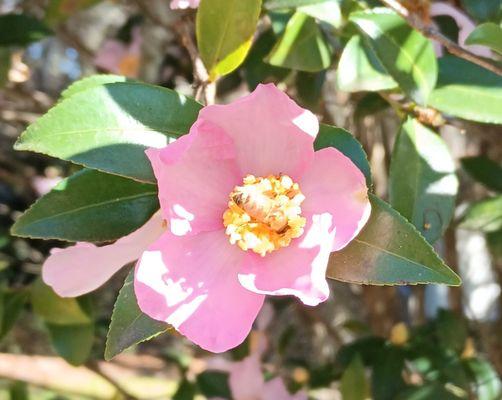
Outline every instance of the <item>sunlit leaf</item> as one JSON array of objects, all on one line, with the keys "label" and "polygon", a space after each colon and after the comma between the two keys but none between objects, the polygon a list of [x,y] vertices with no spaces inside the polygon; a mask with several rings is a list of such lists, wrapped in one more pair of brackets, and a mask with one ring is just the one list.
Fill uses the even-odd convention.
[{"label": "sunlit leaf", "polygon": [[430,243],[434,243],[444,232],[448,226],[453,216],[458,183],[455,173],[455,166],[454,161],[444,141],[435,133],[421,124],[415,119],[410,118],[402,125],[398,135],[391,160],[389,189],[390,203],[397,211],[415,225],[421,233]]},{"label": "sunlit leaf", "polygon": [[502,28],[498,25],[494,23],[485,23],[476,27],[469,35],[465,41],[465,44],[470,45],[481,45],[486,46],[499,53],[502,54]]},{"label": "sunlit leaf", "polygon": [[466,211],[459,226],[465,229],[478,230],[485,232],[494,232],[502,229],[502,195],[501,195],[479,201],[471,205]]},{"label": "sunlit leaf", "polygon": [[17,141],[15,149],[34,151],[93,168],[143,181],[155,182],[151,165],[144,152],[147,147],[162,147],[167,145],[169,136],[176,137],[187,133],[197,117],[201,105],[193,100],[171,90],[155,86],[135,83],[111,83],[90,88],[74,94],[60,102],[28,128]]},{"label": "sunlit leaf", "polygon": [[428,104],[444,113],[469,120],[480,122],[502,124],[502,84],[502,77],[495,74],[477,65],[453,56],[445,55],[439,61],[439,75],[437,84],[429,99]]},{"label": "sunlit leaf", "polygon": [[413,100],[422,105],[426,103],[428,97],[435,85],[437,77],[437,65],[432,43],[417,31],[412,29],[402,18],[387,9],[375,9],[370,11],[351,13],[350,20],[356,24],[360,30],[369,40],[370,44],[384,67],[399,85]]},{"label": "sunlit leaf", "polygon": [[38,200],[16,221],[11,230],[13,235],[28,237],[62,239],[60,240],[97,242],[115,240],[132,232],[144,224],[159,207],[156,186],[149,184],[141,183],[115,175],[107,174],[97,171],[84,169],[59,183],[53,190]]},{"label": "sunlit leaf", "polygon": [[359,35],[354,35],[346,45],[342,53],[338,66],[336,75],[338,88],[343,91],[351,92],[364,91],[377,91],[396,88],[397,84],[385,70],[372,49],[365,43]]},{"label": "sunlit leaf", "polygon": [[372,209],[370,218],[360,234],[345,248],[331,254],[327,272],[329,278],[355,283],[381,285],[396,285],[434,283],[440,283],[456,286],[460,284],[461,280],[451,269],[447,267],[413,225],[386,203],[375,196],[370,194]]},{"label": "sunlit leaf", "polygon": [[249,50],[256,28],[261,9],[261,0],[201,0],[197,14],[197,41],[201,58],[209,72],[211,80],[231,72],[243,62]]},{"label": "sunlit leaf", "polygon": [[265,60],[273,65],[302,71],[313,72],[317,72],[329,67],[331,63],[331,49],[315,19],[301,12],[296,12],[289,21],[281,37],[271,52]]}]

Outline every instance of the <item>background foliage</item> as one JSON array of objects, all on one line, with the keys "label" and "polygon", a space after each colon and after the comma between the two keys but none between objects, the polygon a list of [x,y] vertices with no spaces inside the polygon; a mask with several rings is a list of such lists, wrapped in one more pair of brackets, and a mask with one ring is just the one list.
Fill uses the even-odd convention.
[{"label": "background foliage", "polygon": [[[257,336],[264,336],[269,346],[261,358],[264,377],[281,376],[291,392],[306,390],[312,399],[500,399],[502,395],[501,285],[502,279],[502,149],[500,140],[502,119],[502,10],[500,0],[425,1],[309,0],[202,0],[198,10],[171,11],[166,0],[77,1],[73,0],[3,0],[0,11],[0,399],[73,399],[232,398],[227,373],[213,369],[213,358],[141,313],[135,302],[129,269],[116,275],[108,286],[76,299],[62,299],[40,280],[40,266],[52,247],[63,247],[66,241],[110,242],[140,227],[158,208],[153,174],[143,149],[168,142],[186,133],[203,104],[229,102],[254,89],[259,82],[274,82],[304,107],[314,111],[323,123],[314,147],[335,147],[352,159],[365,175],[371,191],[372,215],[365,229],[347,248],[332,255],[328,271],[332,293],[330,300],[317,308],[307,308],[288,298],[269,299],[269,323],[259,325],[245,343],[225,356],[234,363],[255,352]],[[444,285],[414,286],[419,283],[459,285],[459,274],[464,286],[448,288]]]}]

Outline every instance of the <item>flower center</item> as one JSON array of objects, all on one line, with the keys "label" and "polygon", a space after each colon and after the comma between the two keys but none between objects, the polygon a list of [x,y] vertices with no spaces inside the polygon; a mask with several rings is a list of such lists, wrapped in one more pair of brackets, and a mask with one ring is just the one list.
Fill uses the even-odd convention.
[{"label": "flower center", "polygon": [[289,176],[285,175],[262,177],[256,177],[248,174],[243,180],[243,186],[236,186],[230,194],[230,200],[228,204],[228,208],[223,215],[223,221],[230,243],[237,244],[243,251],[251,250],[263,256],[282,247],[288,246],[292,239],[300,237],[303,233],[306,220],[301,214],[301,204],[305,198],[301,192],[298,184],[294,182]]}]

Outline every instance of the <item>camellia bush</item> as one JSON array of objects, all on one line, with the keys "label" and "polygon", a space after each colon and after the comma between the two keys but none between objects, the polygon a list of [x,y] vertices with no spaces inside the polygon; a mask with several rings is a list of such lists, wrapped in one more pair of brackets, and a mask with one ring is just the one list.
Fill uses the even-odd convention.
[{"label": "camellia bush", "polygon": [[[411,296],[434,298],[416,284],[442,289],[466,285],[466,291],[477,281],[473,271],[460,268],[465,258],[456,231],[481,238],[495,270],[500,262],[502,230],[500,125],[502,121],[502,9],[498,0],[467,0],[452,2],[380,0],[190,0],[123,2],[130,17],[105,52],[89,55],[68,28],[72,19],[101,7],[122,7],[105,1],[51,1],[33,14],[16,10],[0,15],[1,81],[13,91],[16,53],[36,42],[58,36],[92,61],[94,71],[68,85],[52,103],[24,125],[13,146],[27,165],[35,152],[37,163],[57,163],[61,177],[22,213],[14,213],[5,252],[21,239],[38,249],[42,255],[29,272],[5,266],[0,334],[6,335],[26,313],[37,315],[57,354],[70,363],[105,375],[102,365],[143,348],[177,367],[176,387],[164,398],[289,399],[499,399],[502,394],[496,351],[484,343],[473,325],[462,316],[462,306],[452,300],[435,308],[451,308],[413,319],[396,312],[389,327],[378,330],[363,320],[367,317],[384,320],[391,302],[398,299],[403,307]],[[151,26],[175,35],[177,53],[163,62],[178,77],[155,81],[141,76],[141,66],[148,63],[138,50],[149,43],[143,30]],[[324,338],[322,362],[295,348],[294,343],[316,342],[306,327],[321,324],[334,342]],[[368,301],[344,327],[334,326],[340,304],[364,290]],[[485,130],[490,138],[475,154],[459,153],[459,137],[481,136]],[[145,388],[142,395],[116,384],[118,398],[155,398]],[[0,377],[57,390],[46,383],[33,382],[23,375],[5,376],[0,365]],[[393,126],[391,136],[370,126],[377,117]],[[466,181],[481,188],[470,198],[461,197]],[[30,395],[26,386],[8,385],[12,400],[18,391]],[[492,272],[494,286],[502,274]],[[300,318],[291,322],[292,309]]]}]

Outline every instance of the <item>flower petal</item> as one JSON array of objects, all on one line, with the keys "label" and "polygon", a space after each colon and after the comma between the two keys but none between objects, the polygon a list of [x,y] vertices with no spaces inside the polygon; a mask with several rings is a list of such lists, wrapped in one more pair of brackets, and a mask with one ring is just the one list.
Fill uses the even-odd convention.
[{"label": "flower petal", "polygon": [[293,395],[288,392],[285,385],[283,381],[280,377],[277,377],[265,383],[262,392],[261,400],[307,400],[307,394],[302,391],[297,393]]},{"label": "flower petal", "polygon": [[53,249],[42,268],[42,277],[45,283],[52,287],[59,296],[66,297],[76,297],[95,290],[103,284],[124,265],[138,259],[144,250],[160,236],[165,230],[160,212],[156,212],[145,225],[128,235],[109,245],[98,247],[90,243],[78,243],[73,246],[62,249]]},{"label": "flower petal", "polygon": [[181,333],[204,349],[214,352],[223,352],[240,344],[246,337],[263,303],[264,297],[246,290],[238,283],[237,272],[244,255],[240,249],[230,244],[223,230],[179,237],[167,232],[144,253],[136,268],[135,281],[135,291],[140,309],[152,318],[169,323]]},{"label": "flower petal", "polygon": [[310,216],[305,229],[305,234],[300,238],[294,239],[289,246],[268,254],[264,257],[252,253],[248,254],[239,273],[239,280],[244,287],[254,292],[272,295],[293,295],[297,297],[306,305],[314,306],[326,300],[329,294],[329,289],[325,275],[334,234],[332,226],[332,217],[328,214]]},{"label": "flower petal", "polygon": [[240,400],[260,398],[262,397],[258,395],[262,392],[265,383],[261,368],[260,360],[258,355],[253,354],[243,359],[242,361],[234,363],[229,378],[229,385],[233,398]]},{"label": "flower petal", "polygon": [[242,181],[235,159],[235,150],[232,140],[218,127],[212,124],[199,121],[192,126],[189,134],[182,137],[162,149],[148,149],[146,153],[151,162],[158,182],[160,203],[164,218],[169,221],[170,231],[176,235],[195,234],[199,232],[221,229],[223,225],[222,218],[228,202],[228,196],[234,187]]},{"label": "flower petal", "polygon": [[258,86],[254,92],[228,105],[213,105],[203,108],[199,115],[199,120],[210,121],[219,126],[234,140],[236,148],[238,164],[243,175],[250,174],[257,176],[263,176],[282,173],[287,174],[294,178],[298,176],[306,165],[313,158],[313,142],[318,132],[319,126],[317,118],[310,112],[300,107],[284,93],[279,90],[272,84]]},{"label": "flower petal", "polygon": [[313,161],[299,180],[300,187],[305,197],[302,207],[303,215],[320,215],[326,213],[331,214],[336,232],[332,246],[332,252],[342,249],[358,234],[369,218],[371,207],[368,198],[366,182],[363,174],[350,159],[334,148],[326,148],[316,152]]}]

